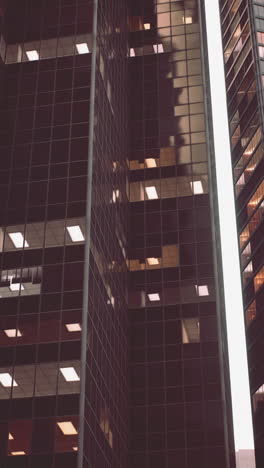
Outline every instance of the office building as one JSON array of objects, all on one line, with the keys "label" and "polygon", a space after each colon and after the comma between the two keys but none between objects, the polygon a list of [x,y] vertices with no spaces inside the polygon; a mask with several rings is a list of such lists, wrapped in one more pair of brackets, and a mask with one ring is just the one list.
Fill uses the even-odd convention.
[{"label": "office building", "polygon": [[[203,1],[123,0],[8,0],[1,3],[0,131],[1,225],[0,346],[0,459],[2,468],[212,468],[235,468],[236,425],[232,417],[224,290],[220,242],[220,226],[217,200],[214,140],[210,92],[205,10]],[[261,290],[259,281],[255,300],[257,321]],[[260,383],[255,404],[261,407]],[[256,86],[247,95],[248,103],[254,96]],[[252,272],[259,270],[252,259]]]},{"label": "office building", "polygon": [[262,1],[242,2],[220,1],[227,94],[231,139],[232,159],[236,199],[238,231],[240,243],[245,317],[247,325],[247,334],[251,391],[253,399],[254,423],[257,462],[257,466],[262,466],[264,461],[263,402],[263,391],[264,374],[261,357],[263,353],[264,337],[262,330],[262,317],[264,306],[264,292],[263,285],[264,281],[263,218],[263,190],[264,184],[263,177],[264,173],[263,158],[263,82],[264,64],[263,60],[264,40],[264,7]]}]

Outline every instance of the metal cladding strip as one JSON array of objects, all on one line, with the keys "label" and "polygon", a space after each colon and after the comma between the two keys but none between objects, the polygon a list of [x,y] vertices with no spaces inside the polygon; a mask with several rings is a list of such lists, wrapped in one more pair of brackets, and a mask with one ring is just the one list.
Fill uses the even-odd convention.
[{"label": "metal cladding strip", "polygon": [[89,137],[88,160],[87,185],[86,210],[86,233],[85,252],[84,271],[83,294],[82,319],[81,356],[81,371],[80,394],[79,419],[79,435],[78,458],[77,468],[83,468],[84,444],[85,406],[86,378],[86,364],[87,342],[88,321],[89,283],[90,252],[91,238],[91,223],[92,193],[93,165],[94,124],[95,115],[94,107],[95,99],[96,77],[96,58],[97,28],[98,6],[98,0],[93,0],[93,22],[92,45],[91,79],[90,98],[89,121]]},{"label": "metal cladding strip", "polygon": [[219,0],[204,0],[208,50],[208,58],[212,111],[213,129],[217,185],[222,257],[227,333],[230,374],[234,434],[237,468],[255,468],[255,456],[251,405],[244,317],[240,266],[235,204],[231,156],[226,97],[226,92],[219,4]]}]

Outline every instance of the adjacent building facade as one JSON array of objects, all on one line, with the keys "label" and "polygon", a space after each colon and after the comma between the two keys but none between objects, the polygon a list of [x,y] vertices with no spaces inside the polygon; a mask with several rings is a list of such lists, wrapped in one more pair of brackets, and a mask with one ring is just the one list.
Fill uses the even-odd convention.
[{"label": "adjacent building facade", "polygon": [[[160,0],[8,0],[1,3],[0,82],[0,175],[1,205],[0,258],[1,266],[0,301],[0,460],[2,468],[176,468],[235,468],[228,358],[213,144],[203,2],[199,0],[164,1]],[[259,468],[263,455],[262,360],[261,311],[263,305],[261,237],[262,201],[262,49],[261,4],[254,6],[243,2],[221,2],[226,73],[238,215],[251,378]]]},{"label": "adjacent building facade", "polygon": [[238,231],[241,251],[241,263],[243,286],[245,318],[247,329],[250,381],[253,403],[254,423],[256,450],[257,466],[262,466],[264,461],[263,402],[263,384],[264,374],[261,356],[263,352],[264,338],[262,328],[262,317],[264,306],[264,292],[263,285],[264,281],[263,218],[264,175],[263,154],[263,57],[264,6],[262,1],[244,1],[240,2],[220,1],[227,95],[230,128],[236,202]]}]

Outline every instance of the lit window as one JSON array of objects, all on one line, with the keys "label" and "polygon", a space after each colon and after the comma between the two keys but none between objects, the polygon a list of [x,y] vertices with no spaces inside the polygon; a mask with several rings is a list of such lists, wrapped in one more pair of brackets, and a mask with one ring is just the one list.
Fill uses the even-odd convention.
[{"label": "lit window", "polygon": [[193,181],[195,182],[190,182],[191,187],[194,194],[200,194],[204,193],[203,186],[202,187],[202,182],[200,181]]},{"label": "lit window", "polygon": [[193,20],[192,21],[192,17],[183,17],[183,23],[188,24],[192,24]]},{"label": "lit window", "polygon": [[117,203],[115,202],[119,199],[120,193],[120,192],[117,188],[116,190],[113,190],[112,197],[112,198],[113,203]]},{"label": "lit window", "polygon": [[153,45],[154,52],[157,53],[163,53],[164,51],[163,45],[161,44],[156,44],[158,45]]},{"label": "lit window", "polygon": [[246,320],[248,326],[251,322],[256,316],[256,301],[253,301],[249,306],[246,311]]},{"label": "lit window", "polygon": [[17,451],[15,452],[11,452],[12,457],[13,456],[25,455],[27,454],[23,451]]},{"label": "lit window", "polygon": [[26,54],[29,61],[32,61],[39,60],[39,52],[38,54],[37,50],[29,50],[31,51],[26,51]]},{"label": "lit window", "polygon": [[209,294],[208,286],[206,285],[200,285],[202,286],[195,285],[197,295],[200,296],[208,296]]},{"label": "lit window", "polygon": [[152,258],[147,258],[147,263],[150,265],[158,265],[159,263],[159,259],[154,257],[150,257]]},{"label": "lit window", "polygon": [[160,297],[159,293],[152,293],[148,294],[148,297],[151,302],[158,301],[160,301]]},{"label": "lit window", "polygon": [[252,262],[249,262],[245,269],[244,270],[245,272],[250,273],[253,271],[253,267]]},{"label": "lit window", "polygon": [[12,376],[8,373],[1,373],[0,376],[0,383],[1,383],[3,387],[13,387],[11,386],[17,387],[18,385],[16,381],[12,379]]},{"label": "lit window", "polygon": [[135,52],[134,48],[130,48],[130,57],[135,57]]},{"label": "lit window", "polygon": [[85,54],[89,53],[89,49],[87,43],[78,43],[80,44],[76,44],[76,47],[78,54]]},{"label": "lit window", "polygon": [[264,266],[263,266],[254,278],[254,284],[255,292],[257,292],[264,283]]},{"label": "lit window", "polygon": [[14,440],[14,438],[10,432],[8,435],[8,440]]},{"label": "lit window", "polygon": [[10,338],[21,337],[22,335],[20,331],[21,330],[15,329],[7,329],[3,331],[5,332],[5,334]]},{"label": "lit window", "polygon": [[19,283],[10,283],[9,289],[12,291],[21,291],[19,290],[23,291],[24,289],[24,288],[23,284]]},{"label": "lit window", "polygon": [[73,451],[78,451],[78,447],[72,447]]},{"label": "lit window", "polygon": [[260,46],[258,47],[259,53],[260,58],[264,58],[264,47],[262,46]]},{"label": "lit window", "polygon": [[153,158],[148,158],[146,160],[145,158],[145,162],[148,169],[149,168],[157,167],[157,164],[155,159]]},{"label": "lit window", "polygon": [[100,424],[101,429],[103,432],[111,448],[113,448],[113,434],[111,430],[110,425],[109,410],[105,408],[103,409],[101,409]]},{"label": "lit window", "polygon": [[257,32],[257,36],[258,42],[263,44],[264,42],[264,33],[262,32]]},{"label": "lit window", "polygon": [[63,422],[58,422],[57,424],[61,430],[64,435],[74,435],[78,434],[77,430],[76,429],[72,423],[73,422],[67,421]]},{"label": "lit window", "polygon": [[244,186],[245,184],[245,176],[243,172],[242,174],[238,180],[237,179],[236,185],[239,185]]},{"label": "lit window", "polygon": [[73,367],[67,367],[63,368],[60,368],[60,371],[63,375],[66,381],[69,382],[79,381],[80,379],[78,375]]},{"label": "lit window", "polygon": [[249,238],[250,235],[249,226],[247,225],[244,231],[241,233],[240,238],[240,247],[242,248]]},{"label": "lit window", "polygon": [[200,340],[200,327],[199,320],[196,318],[190,318],[188,319],[183,319],[182,322],[182,340],[184,344],[191,343],[199,342]]},{"label": "lit window", "polygon": [[12,242],[16,248],[18,248],[29,247],[29,246],[28,242],[24,239],[24,237],[21,232],[17,232],[13,233],[8,233],[9,236]]},{"label": "lit window", "polygon": [[67,324],[65,325],[69,333],[70,332],[79,332],[81,331],[81,327],[80,323],[70,323],[72,324]]},{"label": "lit window", "polygon": [[150,28],[150,23],[144,23],[144,28],[145,30],[149,30]]},{"label": "lit window", "polygon": [[148,199],[156,199],[158,198],[158,194],[155,186],[150,186],[152,187],[145,187],[145,189]]},{"label": "lit window", "polygon": [[67,226],[67,230],[71,238],[72,242],[80,242],[85,240],[83,234],[79,225],[75,225],[77,226]]}]

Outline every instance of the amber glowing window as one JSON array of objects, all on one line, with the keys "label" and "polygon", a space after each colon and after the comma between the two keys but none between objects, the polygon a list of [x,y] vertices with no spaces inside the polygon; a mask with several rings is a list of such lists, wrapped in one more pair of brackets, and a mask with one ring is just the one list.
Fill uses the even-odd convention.
[{"label": "amber glowing window", "polygon": [[248,326],[251,322],[256,316],[256,301],[253,301],[249,306],[246,311],[246,322]]},{"label": "amber glowing window", "polygon": [[100,421],[100,425],[101,429],[105,436],[111,448],[113,447],[113,434],[110,425],[110,421],[109,410],[105,408],[103,408],[102,410],[101,408]]},{"label": "amber glowing window", "polygon": [[264,195],[264,181],[262,181],[262,182],[257,189],[254,194],[249,201],[247,207],[249,216],[252,212],[261,201],[263,199]]},{"label": "amber glowing window", "polygon": [[256,292],[261,288],[264,283],[264,265],[259,271],[257,274],[254,278],[254,284],[255,292]]}]

